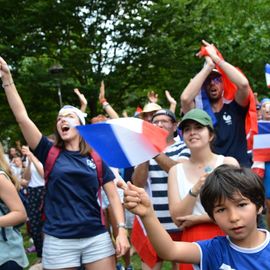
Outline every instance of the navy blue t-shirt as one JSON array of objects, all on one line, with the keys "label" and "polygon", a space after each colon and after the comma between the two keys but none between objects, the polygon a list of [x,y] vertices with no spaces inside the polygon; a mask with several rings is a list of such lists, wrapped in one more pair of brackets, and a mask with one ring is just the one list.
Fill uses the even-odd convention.
[{"label": "navy blue t-shirt", "polygon": [[241,166],[250,167],[251,163],[250,159],[247,153],[247,145],[245,129],[245,120],[248,109],[247,107],[242,107],[233,100],[230,104],[224,104],[222,110],[215,114],[217,121],[215,128],[216,137],[214,143],[214,152],[226,156],[231,156],[238,160]]},{"label": "navy blue t-shirt", "polygon": [[[100,208],[97,199],[97,194],[99,186],[95,164],[90,156],[82,156],[79,151],[74,151],[62,150],[59,155],[49,176],[45,200],[45,212],[46,218],[43,231],[47,234],[55,237],[64,239],[92,237],[105,232],[106,230],[101,221]],[[44,166],[49,150],[53,145],[47,138],[43,136],[34,153]],[[103,185],[115,178],[112,172],[103,161]]]}]

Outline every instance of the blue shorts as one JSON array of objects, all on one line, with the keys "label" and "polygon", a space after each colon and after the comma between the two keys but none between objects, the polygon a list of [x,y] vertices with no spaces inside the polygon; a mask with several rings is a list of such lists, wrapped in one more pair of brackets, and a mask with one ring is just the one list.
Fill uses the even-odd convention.
[{"label": "blue shorts", "polygon": [[60,269],[65,268],[78,267],[83,264],[91,263],[111,256],[115,254],[115,250],[113,246],[112,241],[108,233],[108,232],[92,237],[87,238],[71,239],[61,239],[45,234],[43,247],[42,260],[43,268],[48,269]]}]

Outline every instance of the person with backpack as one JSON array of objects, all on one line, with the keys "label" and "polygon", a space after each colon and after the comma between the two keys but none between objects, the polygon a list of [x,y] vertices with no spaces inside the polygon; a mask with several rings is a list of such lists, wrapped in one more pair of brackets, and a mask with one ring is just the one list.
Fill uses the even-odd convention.
[{"label": "person with backpack", "polygon": [[[101,166],[94,162],[94,153],[78,133],[74,127],[85,124],[85,114],[75,107],[66,105],[59,111],[56,123],[54,144],[47,137],[43,136],[37,127],[29,117],[22,101],[17,91],[9,69],[4,59],[0,57],[0,69],[3,86],[10,107],[20,127],[26,141],[36,157],[40,160],[44,167],[46,184],[46,192],[44,202],[44,209],[45,219],[43,231],[44,235],[42,262],[44,269],[76,269],[82,263],[86,270],[116,269],[114,255],[123,256],[129,247],[125,226],[122,206],[113,181],[115,177],[106,164],[99,159]],[[100,187],[101,183],[113,208],[118,227],[118,234],[115,241],[115,249],[103,223],[97,194],[100,194]],[[98,167],[102,167],[102,182],[100,180]],[[48,154],[50,154],[48,163]]]},{"label": "person with backpack", "polygon": [[27,217],[25,209],[21,201],[18,193],[19,187],[19,183],[13,175],[4,155],[3,146],[0,143],[0,270],[21,270],[28,265],[28,260],[26,256],[23,244],[23,239],[21,234],[16,226],[25,222]]}]

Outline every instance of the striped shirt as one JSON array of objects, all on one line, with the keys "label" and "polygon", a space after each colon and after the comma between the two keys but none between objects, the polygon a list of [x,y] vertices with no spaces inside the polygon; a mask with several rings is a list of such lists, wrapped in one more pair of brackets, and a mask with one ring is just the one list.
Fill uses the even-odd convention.
[{"label": "striped shirt", "polygon": [[[149,186],[149,193],[152,197],[152,201],[155,212],[160,222],[166,230],[170,232],[179,231],[178,227],[174,224],[171,218],[169,210],[168,199],[168,184],[167,186],[168,180],[168,174],[163,170],[160,167],[154,159],[149,160],[149,177],[148,179],[149,183],[148,188]],[[184,143],[180,141],[176,141],[175,143],[167,147],[163,152],[169,157],[174,160],[178,160],[180,158],[188,159],[190,155],[190,151],[189,150]]]}]

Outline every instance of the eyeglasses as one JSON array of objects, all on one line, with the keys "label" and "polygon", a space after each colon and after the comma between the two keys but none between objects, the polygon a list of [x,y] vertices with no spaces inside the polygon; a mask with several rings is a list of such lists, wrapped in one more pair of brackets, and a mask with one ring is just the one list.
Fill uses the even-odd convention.
[{"label": "eyeglasses", "polygon": [[166,125],[173,122],[170,120],[166,120],[162,119],[160,120],[156,120],[152,122],[152,124],[157,125],[160,123],[163,125]]},{"label": "eyeglasses", "polygon": [[211,82],[216,83],[216,84],[221,82],[222,80],[222,78],[220,77],[208,77],[205,82],[206,84],[206,85],[210,83]]}]

